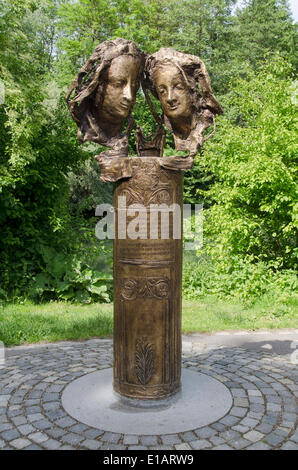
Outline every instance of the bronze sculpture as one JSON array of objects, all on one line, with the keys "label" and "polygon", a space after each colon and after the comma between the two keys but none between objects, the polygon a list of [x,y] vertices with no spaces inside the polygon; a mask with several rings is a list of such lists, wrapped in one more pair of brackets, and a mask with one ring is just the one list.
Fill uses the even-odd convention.
[{"label": "bronze sculpture", "polygon": [[[83,142],[89,140],[111,148],[95,157],[100,165],[102,181],[114,182],[115,237],[114,242],[114,390],[124,397],[146,400],[155,400],[168,397],[178,392],[181,386],[181,314],[182,236],[183,178],[181,170],[190,169],[193,165],[194,157],[203,143],[214,131],[206,137],[203,133],[211,124],[215,124],[215,115],[223,111],[213,95],[207,70],[200,58],[169,49],[162,49],[149,57],[130,41],[122,39],[100,43],[90,58],[81,69],[71,85],[66,98],[71,115],[78,125],[78,137]],[[128,139],[133,127],[132,111],[140,81],[149,106],[158,125],[155,135],[146,138],[139,126],[135,134],[137,145],[138,158],[128,157]],[[165,134],[163,123],[173,133],[176,149],[188,152],[186,156],[163,157]],[[131,210],[141,203],[138,213],[143,213],[143,222],[134,238],[128,236],[130,226],[133,221]],[[169,232],[165,238],[158,221],[159,213],[168,210]],[[149,90],[160,100],[163,111],[162,117],[156,113],[150,99]],[[122,134],[122,125],[127,118],[127,130]],[[177,218],[175,211],[173,207],[179,209]],[[176,237],[177,226],[181,230]]]},{"label": "bronze sculpture", "polygon": [[[183,53],[167,48],[163,48],[146,59],[144,88],[150,90],[154,96],[160,100],[164,114],[163,118],[165,124],[174,137],[176,150],[188,151],[190,157],[194,157],[205,140],[211,136],[205,137],[204,132],[211,124],[215,124],[215,115],[222,113],[222,109],[213,94],[209,77],[206,67],[199,57]],[[148,93],[144,92],[151,108],[152,107]],[[198,84],[201,88],[201,94],[198,87]]]},{"label": "bronze sculpture", "polygon": [[[145,54],[131,41],[119,38],[113,41],[105,41],[97,46],[89,59],[80,70],[70,86],[66,96],[66,100],[72,117],[79,127],[78,134],[79,140],[83,142],[89,140],[113,149],[106,155],[128,156],[128,139],[134,125],[131,115],[144,66]],[[124,119],[128,120],[127,128],[124,134],[121,133]]]}]

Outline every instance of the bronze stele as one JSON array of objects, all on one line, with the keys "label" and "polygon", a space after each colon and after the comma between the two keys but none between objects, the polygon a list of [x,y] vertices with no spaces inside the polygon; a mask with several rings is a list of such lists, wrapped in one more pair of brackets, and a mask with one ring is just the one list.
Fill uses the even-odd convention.
[{"label": "bronze stele", "polygon": [[[223,111],[212,93],[207,71],[203,63],[198,57],[164,48],[149,57],[132,42],[122,39],[100,43],[89,60],[81,69],[69,89],[67,101],[72,116],[79,128],[78,135],[81,141],[91,140],[110,148],[96,157],[100,165],[101,172],[100,180],[114,183],[115,232],[114,247],[114,390],[124,397],[145,400],[156,400],[166,398],[178,392],[181,387],[181,307],[182,251],[183,170],[192,168],[194,159],[205,138],[204,132],[211,124],[215,124],[215,115]],[[128,139],[134,124],[131,114],[140,83],[149,106],[158,124],[155,135],[146,137],[141,128],[137,127],[136,134],[138,157],[128,156]],[[165,134],[164,124],[173,133],[176,149],[189,152],[183,156],[163,157]],[[149,92],[160,100],[163,113],[160,117],[151,102]],[[127,127],[125,133],[121,130],[125,121]]]}]

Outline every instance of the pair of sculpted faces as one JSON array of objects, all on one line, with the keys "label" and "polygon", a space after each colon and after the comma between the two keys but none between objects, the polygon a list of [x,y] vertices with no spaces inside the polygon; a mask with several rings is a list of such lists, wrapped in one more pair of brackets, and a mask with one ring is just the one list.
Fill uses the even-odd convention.
[{"label": "pair of sculpted faces", "polygon": [[[131,114],[136,98],[136,94],[141,84],[150,108],[159,125],[165,124],[174,136],[176,149],[188,151],[194,157],[204,140],[203,132],[214,122],[215,115],[223,111],[212,93],[209,77],[204,64],[198,57],[164,48],[149,57],[131,41],[118,39],[114,41],[106,41],[97,46],[90,58],[80,70],[70,87],[66,98],[71,114],[78,126],[78,138],[83,142],[90,140],[108,147],[113,150],[105,154],[111,156],[128,156],[128,138],[134,125]],[[161,102],[163,117],[158,116],[153,108],[148,90]],[[126,120],[126,131],[122,134],[122,128]],[[200,83],[201,93],[197,85]],[[158,156],[161,152],[156,149]]]}]

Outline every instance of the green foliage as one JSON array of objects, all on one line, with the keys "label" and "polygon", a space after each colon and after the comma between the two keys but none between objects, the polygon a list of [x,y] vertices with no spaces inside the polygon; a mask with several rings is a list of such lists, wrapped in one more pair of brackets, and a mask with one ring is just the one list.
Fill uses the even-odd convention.
[{"label": "green foliage", "polygon": [[288,1],[286,0],[247,0],[242,3],[242,7],[237,11],[235,27],[235,31],[237,35],[238,45],[234,53],[239,61],[240,52],[242,61],[247,61],[254,67],[263,62],[264,54],[269,52],[278,51],[285,58],[289,59],[297,71],[298,64],[297,43],[297,23],[293,24]]},{"label": "green foliage", "polygon": [[84,303],[97,302],[111,302],[109,295],[107,285],[112,286],[112,277],[109,273],[96,271],[85,261],[84,261],[77,255],[67,257],[61,253],[58,253],[50,247],[43,246],[41,251],[45,264],[43,271],[37,274],[31,282],[29,290],[29,298],[40,301],[57,300],[55,299],[68,300]]},{"label": "green foliage", "polygon": [[[184,202],[203,203],[206,210],[205,235],[207,242],[204,255],[216,261],[215,265],[202,261],[199,272],[196,267],[185,276],[184,292],[195,297],[202,292],[221,296],[229,293],[247,299],[263,295],[275,279],[274,286],[288,282],[295,264],[297,218],[296,161],[297,152],[295,103],[290,64],[297,69],[297,28],[293,23],[286,0],[249,0],[232,14],[235,0],[76,0],[2,0],[0,6],[0,86],[4,84],[5,100],[0,106],[0,297],[6,301],[28,297],[28,292],[38,300],[62,298],[91,301],[111,298],[111,249],[102,247],[94,238],[94,210],[97,204],[111,201],[112,185],[99,183],[97,163],[92,158],[102,150],[91,143],[83,146],[76,140],[77,127],[72,121],[64,101],[65,89],[99,42],[116,37],[131,39],[150,54],[162,47],[171,47],[201,56],[208,68],[218,99],[224,104],[225,114],[218,119],[218,132],[197,158],[193,170],[185,173]],[[155,131],[156,125],[140,90],[133,113],[137,124],[148,134]],[[164,155],[173,155],[174,147],[172,137],[168,132]],[[280,56],[263,65],[264,52],[279,51]],[[130,154],[136,154],[133,132],[129,144]],[[282,267],[290,276],[281,277],[273,273]],[[267,267],[270,271],[270,285],[266,281]],[[294,285],[290,284],[284,290],[290,292]]]},{"label": "green foliage", "polygon": [[206,145],[202,163],[215,177],[216,181],[207,195],[214,200],[214,205],[206,212],[205,229],[206,238],[214,242],[207,247],[213,257],[219,259],[232,259],[236,256],[249,258],[251,262],[263,261],[273,268],[294,268],[297,258],[297,107],[293,98],[291,67],[285,60],[278,56],[273,56],[256,73],[247,66],[245,79],[237,77],[225,102],[225,106],[229,111],[219,119],[218,135]]},{"label": "green foliage", "polygon": [[293,303],[297,303],[298,299],[294,293],[297,289],[298,285],[296,272],[293,270],[275,271],[268,269],[268,265],[263,262],[256,263],[254,264],[239,257],[232,260],[227,260],[225,264],[222,260],[212,260],[204,252],[199,256],[194,256],[184,263],[183,276],[183,296],[187,299],[201,299],[210,296],[218,299],[239,300],[246,306],[253,305],[261,301],[267,301],[273,315],[280,316],[282,311],[289,313],[293,312]]},{"label": "green foliage", "polygon": [[68,175],[69,193],[68,206],[70,214],[77,217],[82,216],[87,219],[93,216],[94,218],[96,206],[102,203],[107,203],[112,204],[112,195],[113,189],[112,184],[106,183],[102,183],[99,178],[99,164],[93,159],[91,158],[81,163],[75,170],[70,171]]},{"label": "green foliage", "polygon": [[70,231],[71,222],[67,209],[68,190],[66,176],[70,168],[88,156],[78,145],[75,134],[75,126],[70,120],[63,98],[58,91],[54,100],[51,94],[52,88],[48,86],[49,82],[47,74],[49,58],[48,42],[46,47],[41,46],[47,36],[47,25],[44,8],[50,3],[37,1],[28,2],[12,1],[12,6],[5,2],[0,7],[7,7],[0,19],[1,32],[0,65],[1,78],[5,87],[5,102],[0,107],[0,173],[0,221],[2,229],[0,235],[0,280],[2,289],[10,296],[22,296],[31,277],[41,269],[43,262],[38,248],[45,243],[58,250],[67,251],[75,240]]}]

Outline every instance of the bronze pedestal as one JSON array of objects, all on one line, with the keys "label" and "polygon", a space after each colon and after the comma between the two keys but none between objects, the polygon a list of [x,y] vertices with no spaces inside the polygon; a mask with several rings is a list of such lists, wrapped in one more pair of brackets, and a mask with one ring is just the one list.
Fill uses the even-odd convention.
[{"label": "bronze pedestal", "polygon": [[[126,397],[144,399],[162,399],[175,394],[180,388],[181,366],[181,289],[182,267],[182,240],[180,227],[182,227],[182,172],[165,169],[160,166],[160,158],[150,157],[146,158],[127,158],[132,171],[132,177],[115,182],[114,196],[115,218],[114,264],[114,390]],[[127,233],[134,222],[131,213],[132,204],[142,204],[134,215],[142,217],[143,223],[139,225],[141,238],[131,239]],[[166,228],[169,217],[169,237],[162,229],[162,217]],[[167,208],[173,204],[176,212],[169,212]],[[124,195],[126,200],[126,207],[122,206]]]}]

